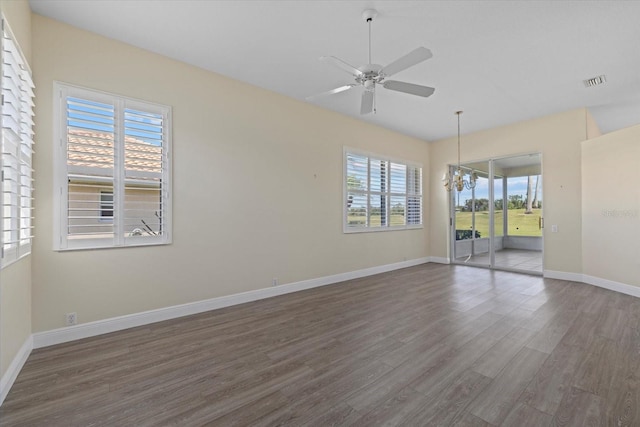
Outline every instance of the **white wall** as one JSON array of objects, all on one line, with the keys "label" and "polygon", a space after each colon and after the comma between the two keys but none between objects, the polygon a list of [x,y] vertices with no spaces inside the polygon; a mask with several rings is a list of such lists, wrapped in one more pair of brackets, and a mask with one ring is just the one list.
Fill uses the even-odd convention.
[{"label": "white wall", "polygon": [[[64,313],[76,311],[80,323],[272,286],[272,278],[288,283],[428,256],[428,227],[419,230],[353,234],[342,234],[342,151],[344,145],[425,164],[425,172],[429,164],[429,144],[355,120],[56,22],[33,14],[33,50],[37,99],[36,218],[37,236],[33,259],[33,332],[44,331],[64,326]],[[173,106],[173,227],[174,243],[170,246],[63,252],[53,252],[52,215],[52,90],[52,81],[56,80]],[[425,173],[424,188],[429,189],[429,173]]]},{"label": "white wall", "polygon": [[[16,357],[19,351],[31,334],[31,257],[28,256],[0,270],[0,377],[5,377],[8,368]],[[13,33],[27,60],[31,65],[31,13],[27,0],[21,1],[0,1],[0,8],[8,21]]]},{"label": "white wall", "polygon": [[[582,269],[581,184],[581,143],[587,136],[588,115],[585,109],[579,109],[461,136],[462,163],[528,153],[542,153],[543,178],[543,213],[545,221],[544,240],[544,269],[548,270],[580,274]],[[430,157],[431,190],[430,207],[430,256],[449,258],[450,239],[448,233],[448,194],[441,185],[441,178],[448,164],[455,164],[457,155],[456,137],[432,143]],[[551,224],[559,225],[559,233],[550,233]],[[452,130],[456,128],[456,118],[452,110],[451,117]],[[465,111],[466,116],[474,111]],[[464,120],[461,128],[464,132]]]},{"label": "white wall", "polygon": [[630,285],[640,286],[640,186],[640,126],[634,126],[583,142],[582,147],[582,169],[583,175],[582,198],[582,230],[584,274],[596,278],[608,280]]}]

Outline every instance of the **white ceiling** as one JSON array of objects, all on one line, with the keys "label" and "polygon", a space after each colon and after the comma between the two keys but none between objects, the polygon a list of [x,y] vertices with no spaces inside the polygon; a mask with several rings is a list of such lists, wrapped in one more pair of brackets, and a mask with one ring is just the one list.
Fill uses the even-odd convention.
[{"label": "white ceiling", "polygon": [[[393,79],[436,87],[436,93],[427,99],[382,89],[377,91],[377,115],[359,116],[360,88],[314,100],[313,104],[430,141],[456,134],[455,110],[464,110],[462,132],[467,133],[580,107],[590,107],[603,133],[640,123],[640,2],[634,1],[270,1],[117,0],[30,0],[34,12],[273,91],[304,101],[308,96],[351,83],[351,75],[317,59],[332,54],[358,67],[367,63],[368,29],[361,16],[363,10],[374,7],[379,13],[372,26],[372,62],[385,65],[419,46],[425,46],[433,52],[433,58],[395,75]],[[607,84],[586,89],[581,81],[601,74],[606,74]]]}]

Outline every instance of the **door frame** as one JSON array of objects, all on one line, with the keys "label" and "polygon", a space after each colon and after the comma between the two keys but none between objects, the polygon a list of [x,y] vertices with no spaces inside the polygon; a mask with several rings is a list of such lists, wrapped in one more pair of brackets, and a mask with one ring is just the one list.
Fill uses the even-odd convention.
[{"label": "door frame", "polygon": [[[500,266],[496,266],[495,261],[495,191],[494,187],[495,181],[495,169],[494,162],[505,159],[528,156],[539,156],[540,175],[542,180],[542,185],[541,189],[543,196],[545,193],[544,186],[545,184],[543,166],[543,157],[541,152],[528,152],[526,153],[514,154],[466,162],[460,165],[463,169],[472,170],[468,165],[470,164],[487,163],[488,167],[489,228],[489,264],[481,263],[469,263],[465,261],[458,261],[455,256],[456,238],[455,210],[456,206],[455,197],[457,191],[454,187],[448,197],[449,211],[449,227],[450,247],[449,256],[452,264],[469,266],[536,275],[543,275],[544,267],[544,203],[540,209],[542,236],[542,268],[540,272]],[[505,196],[508,192],[507,187],[503,180],[502,199],[503,197],[503,237],[505,237],[505,232],[508,228],[508,215],[507,202]],[[472,255],[475,245],[475,233],[472,232]],[[448,170],[452,173],[457,167],[457,165],[448,165]],[[475,203],[472,203],[472,211],[475,215]],[[472,193],[475,199],[475,189]]]}]

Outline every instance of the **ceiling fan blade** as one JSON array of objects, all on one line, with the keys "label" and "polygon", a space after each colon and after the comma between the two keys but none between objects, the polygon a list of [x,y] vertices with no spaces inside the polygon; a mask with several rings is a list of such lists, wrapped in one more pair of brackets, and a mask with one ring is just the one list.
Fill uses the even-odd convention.
[{"label": "ceiling fan blade", "polygon": [[355,67],[347,63],[336,57],[332,56],[323,56],[319,59],[325,62],[328,62],[341,69],[346,71],[355,76],[359,76],[363,73]]},{"label": "ceiling fan blade", "polygon": [[435,89],[430,87],[414,84],[398,81],[389,80],[383,82],[383,87],[387,89],[406,93],[410,94],[424,97],[428,97],[434,93]]},{"label": "ceiling fan blade", "polygon": [[357,85],[354,84],[349,84],[351,85],[347,85],[336,88],[331,90],[306,97],[307,100],[312,100],[321,97],[338,93],[343,92],[350,89],[355,86]]},{"label": "ceiling fan blade", "polygon": [[382,74],[387,77],[397,73],[417,64],[430,58],[433,56],[430,50],[424,47],[419,47],[406,55],[402,57],[382,68],[381,73]]},{"label": "ceiling fan blade", "polygon": [[373,111],[374,97],[374,92],[369,90],[365,90],[363,93],[362,98],[361,109],[360,114],[363,114],[362,115],[371,113]]}]

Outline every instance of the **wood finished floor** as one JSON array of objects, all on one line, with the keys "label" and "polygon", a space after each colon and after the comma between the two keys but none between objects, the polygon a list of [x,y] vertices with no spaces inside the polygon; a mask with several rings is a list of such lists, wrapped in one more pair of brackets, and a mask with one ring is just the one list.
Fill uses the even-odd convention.
[{"label": "wood finished floor", "polygon": [[80,426],[319,425],[376,425],[640,426],[640,299],[577,283],[462,266],[424,265],[46,348],[33,351],[0,410],[1,426]]}]

